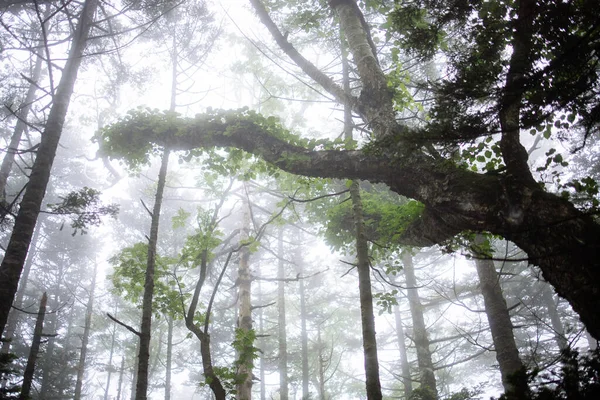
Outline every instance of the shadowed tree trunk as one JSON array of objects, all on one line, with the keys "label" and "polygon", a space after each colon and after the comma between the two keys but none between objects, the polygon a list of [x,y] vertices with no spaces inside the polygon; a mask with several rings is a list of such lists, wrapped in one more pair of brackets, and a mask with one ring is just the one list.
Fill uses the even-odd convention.
[{"label": "shadowed tree trunk", "polygon": [[147,262],[147,266],[145,275],[144,292],[142,307],[142,315],[141,326],[139,334],[139,346],[136,389],[135,400],[146,400],[148,387],[150,351],[151,327],[153,308],[153,298],[155,282],[154,278],[156,259],[156,252],[158,239],[160,215],[168,167],[168,161],[170,153],[169,149],[164,149],[159,173],[154,205],[151,216],[152,217],[148,247]]},{"label": "shadowed tree trunk", "polygon": [[419,295],[412,257],[409,251],[405,250],[402,254],[402,260],[406,281],[407,293],[413,324],[413,339],[415,344],[417,355],[417,361],[420,378],[420,387],[422,399],[426,400],[438,398],[437,387],[430,348],[430,343],[428,337],[424,319],[423,310]]},{"label": "shadowed tree trunk", "polygon": [[38,149],[36,159],[33,165],[27,187],[24,193],[9,242],[2,262],[0,266],[0,331],[3,335],[11,306],[15,297],[20,277],[48,183],[53,162],[61,135],[69,104],[95,12],[98,4],[98,0],[86,0],[84,4],[76,26],[66,64],[63,69],[61,78],[57,87]]},{"label": "shadowed tree trunk", "polygon": [[[501,374],[502,383],[507,395],[511,399],[524,399],[528,392],[527,378],[524,367],[519,356],[518,349],[514,339],[513,328],[506,302],[501,289],[499,276],[492,260],[483,258],[475,253],[477,272],[480,283],[481,292],[484,299],[485,310],[493,340],[496,356]],[[475,242],[476,246],[481,245],[485,239],[482,235],[477,235]]]},{"label": "shadowed tree trunk", "polygon": [[83,386],[83,379],[85,371],[88,346],[94,302],[94,297],[96,282],[97,264],[94,265],[92,280],[89,291],[89,297],[86,310],[85,322],[79,361],[77,369],[77,377],[74,396],[74,400],[80,400]]},{"label": "shadowed tree trunk", "polygon": [[19,399],[21,400],[25,400],[29,399],[37,358],[40,346],[46,309],[47,297],[46,293],[44,292],[41,299],[33,337],[27,364],[25,368],[23,383],[21,393]]},{"label": "shadowed tree trunk", "polygon": [[167,337],[166,371],[165,382],[165,400],[170,400],[171,396],[171,386],[172,364],[172,358],[173,336],[173,332],[174,322],[172,316],[168,316],[167,319],[168,328]]}]

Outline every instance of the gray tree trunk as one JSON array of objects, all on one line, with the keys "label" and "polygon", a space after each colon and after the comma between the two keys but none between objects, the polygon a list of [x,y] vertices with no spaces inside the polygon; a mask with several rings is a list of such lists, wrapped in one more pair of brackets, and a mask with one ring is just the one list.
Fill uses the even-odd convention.
[{"label": "gray tree trunk", "polygon": [[[308,315],[306,301],[306,296],[304,284],[304,280],[300,278],[299,285],[300,307],[301,331],[301,355],[302,377],[302,400],[307,400],[310,398],[309,385],[309,374],[308,351],[308,340],[307,321]],[[299,245],[296,250],[296,253],[294,258],[298,269],[298,274],[302,277],[303,271],[303,262],[300,247]]]},{"label": "gray tree trunk", "polygon": [[543,301],[549,315],[551,324],[557,345],[560,351],[562,351],[568,348],[568,342],[565,333],[564,326],[559,315],[557,308],[557,304],[554,298],[551,287],[547,284],[543,283],[542,293]]},{"label": "gray tree trunk", "polygon": [[278,234],[278,321],[278,338],[279,388],[280,400],[288,400],[289,396],[288,379],[287,341],[286,324],[285,289],[285,265],[284,261],[283,232],[283,228],[280,226]]},{"label": "gray tree trunk", "polygon": [[402,381],[404,386],[404,398],[409,399],[411,395],[413,389],[410,369],[410,365],[408,359],[406,348],[404,330],[402,323],[402,319],[399,307],[398,305],[394,305],[394,313],[395,319],[396,333],[400,356],[400,364],[402,377]]},{"label": "gray tree trunk", "polygon": [[87,303],[84,329],[81,346],[80,357],[77,369],[77,376],[74,396],[74,400],[80,400],[82,391],[84,374],[85,373],[86,361],[91,325],[94,302],[94,296],[96,283],[97,265],[95,263],[93,272],[92,281],[90,286],[88,303]]},{"label": "gray tree trunk", "polygon": [[[528,391],[527,380],[524,367],[519,356],[518,349],[514,339],[513,329],[507,305],[501,289],[499,277],[492,260],[483,258],[475,253],[477,271],[484,300],[485,309],[491,332],[504,388],[509,398],[523,398]],[[484,241],[483,236],[478,235],[474,244],[479,245]]]},{"label": "gray tree trunk", "polygon": [[415,344],[417,355],[417,361],[420,378],[420,388],[424,400],[437,399],[437,385],[435,377],[429,340],[424,320],[423,307],[420,300],[412,257],[409,251],[403,251],[402,258],[407,288],[407,292],[413,325],[413,339]]},{"label": "gray tree trunk", "polygon": [[34,372],[41,341],[43,326],[46,310],[47,296],[45,292],[44,292],[41,299],[33,337],[27,364],[25,369],[23,383],[21,393],[19,399],[22,400],[28,400],[32,385]]}]

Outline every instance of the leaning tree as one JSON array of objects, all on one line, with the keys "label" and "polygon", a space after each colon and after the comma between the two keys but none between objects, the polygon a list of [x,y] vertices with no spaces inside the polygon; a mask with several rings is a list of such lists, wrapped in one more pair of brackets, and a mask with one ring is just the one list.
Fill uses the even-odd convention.
[{"label": "leaning tree", "polygon": [[[529,262],[538,265],[547,281],[573,306],[592,335],[600,339],[600,240],[600,228],[593,210],[577,208],[565,195],[557,195],[538,182],[521,139],[524,129],[542,137],[561,131],[571,137],[597,135],[600,112],[598,52],[600,48],[600,22],[593,16],[594,1],[563,2],[523,0],[518,2],[476,2],[415,0],[408,5],[387,10],[387,22],[383,25],[392,41],[425,60],[443,54],[448,70],[446,78],[427,84],[434,95],[427,121],[410,125],[400,123],[399,81],[383,71],[381,65],[394,66],[394,60],[379,60],[363,13],[353,0],[330,0],[354,60],[358,85],[351,94],[307,59],[293,45],[293,35],[282,34],[261,1],[251,0],[254,10],[282,51],[339,103],[351,108],[371,134],[366,146],[351,151],[333,143],[314,143],[289,133],[272,118],[266,118],[249,110],[213,111],[188,119],[146,110],[136,110],[117,123],[103,130],[100,140],[103,151],[110,156],[135,155],[142,158],[157,145],[193,152],[214,147],[243,149],[284,170],[303,176],[356,179],[386,183],[392,191],[423,203],[423,212],[397,227],[397,242],[417,247],[450,242],[465,232],[490,232],[512,241],[527,253]],[[482,162],[478,171],[462,157],[465,147],[472,149],[469,158]],[[571,185],[592,191],[589,185]],[[551,154],[549,162],[562,160]]]}]

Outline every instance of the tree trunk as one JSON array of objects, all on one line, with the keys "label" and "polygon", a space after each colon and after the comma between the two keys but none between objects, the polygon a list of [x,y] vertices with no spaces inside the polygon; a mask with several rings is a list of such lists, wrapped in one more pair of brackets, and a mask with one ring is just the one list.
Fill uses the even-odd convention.
[{"label": "tree trunk", "polygon": [[171,396],[171,389],[172,361],[173,333],[174,321],[172,316],[168,316],[167,319],[168,328],[167,337],[166,371],[165,384],[165,400],[170,400]]},{"label": "tree trunk", "polygon": [[[485,310],[488,321],[501,374],[502,383],[507,395],[511,399],[524,399],[528,391],[527,379],[524,366],[521,361],[514,338],[513,329],[507,305],[502,292],[499,278],[492,260],[481,258],[481,255],[475,254],[477,271],[484,300]],[[475,245],[481,245],[485,239],[479,234],[475,241]]]},{"label": "tree trunk", "polygon": [[[238,286],[238,329],[245,333],[250,332],[253,328],[252,324],[251,305],[251,276],[249,262],[250,252],[247,246],[243,246],[240,250],[240,257],[237,282]],[[237,390],[238,400],[251,400],[253,378],[252,371],[252,360],[239,360],[238,371],[237,371],[240,381],[237,385]],[[248,200],[244,198],[243,209],[242,226],[240,238],[240,242],[243,243],[249,239],[250,222],[250,213]]]},{"label": "tree trunk", "polygon": [[[358,180],[352,180],[350,188],[350,194],[353,207],[353,217],[355,232],[358,277],[359,285],[364,363],[366,382],[366,391],[368,400],[382,400],[382,394],[379,376],[379,369],[373,307],[373,300],[370,276],[370,263],[368,251],[368,243],[365,231],[362,202]],[[349,105],[344,105],[344,137],[347,143],[352,143],[353,139],[352,111]],[[345,48],[342,49],[343,83],[346,94],[350,95],[350,80],[348,63]]]},{"label": "tree trunk", "polygon": [[407,289],[407,293],[413,324],[413,339],[415,344],[417,355],[417,362],[419,370],[421,395],[424,400],[437,399],[437,387],[429,341],[424,320],[423,309],[419,296],[412,257],[408,250],[402,252],[402,259],[406,281]]},{"label": "tree trunk", "polygon": [[80,357],[77,369],[77,376],[74,396],[74,400],[80,400],[82,391],[84,374],[86,365],[86,361],[88,346],[94,302],[94,297],[96,282],[97,264],[94,265],[92,280],[89,292],[89,297],[86,309],[85,323],[81,347]]},{"label": "tree trunk", "polygon": [[25,400],[29,399],[34,373],[42,335],[44,318],[45,318],[47,298],[46,292],[44,292],[40,302],[40,304],[30,351],[26,367],[25,369],[23,383],[21,393],[19,399],[21,400]]},{"label": "tree trunk", "polygon": [[139,339],[138,367],[135,400],[146,400],[148,387],[150,350],[151,327],[153,308],[153,298],[155,282],[154,279],[156,259],[156,253],[158,237],[160,216],[161,209],[170,153],[169,149],[165,148],[163,152],[155,197],[155,202],[153,207],[147,258],[147,267],[145,275],[144,292],[142,307],[142,318]]},{"label": "tree trunk", "polygon": [[[301,331],[301,354],[302,376],[302,400],[309,400],[310,396],[309,387],[309,375],[308,352],[308,340],[307,321],[308,315],[306,301],[306,296],[304,284],[304,280],[300,278],[299,285],[300,307]],[[296,265],[298,266],[298,274],[302,277],[303,271],[303,263],[300,246],[297,246],[295,258]]]},{"label": "tree trunk", "polygon": [[119,377],[117,391],[117,395],[116,400],[121,400],[122,398],[122,392],[123,382],[125,367],[125,356],[123,356],[122,359],[120,368],[119,373]]},{"label": "tree trunk", "polygon": [[[259,374],[260,396],[260,400],[266,400],[265,361],[264,353],[265,352],[261,351],[259,357]],[[263,337],[264,333],[264,314],[263,307],[260,307],[258,314],[258,332],[261,336],[259,340],[259,348],[264,350],[265,346],[265,342]],[[257,286],[257,296],[259,305],[263,303],[262,285],[260,279]],[[256,272],[260,275],[259,271]]]},{"label": "tree trunk", "polygon": [[67,61],[62,74],[48,117],[26,189],[15,222],[11,237],[6,250],[4,258],[0,266],[0,333],[4,334],[9,312],[15,296],[25,260],[49,179],[52,166],[62,131],[70,100],[72,94],[90,29],[97,6],[99,0],[86,0],[85,2],[74,33]]},{"label": "tree trunk", "polygon": [[400,356],[400,362],[403,386],[404,386],[404,398],[409,399],[413,390],[412,386],[412,382],[410,370],[410,366],[408,359],[406,348],[405,341],[404,329],[402,323],[402,319],[399,306],[394,304],[394,313],[395,319],[396,333]]},{"label": "tree trunk", "polygon": [[[115,344],[116,340],[116,325],[113,324],[112,328],[111,343],[110,347],[109,358],[107,366],[107,372],[108,370],[107,377],[106,386],[105,388],[103,400],[108,400],[108,396],[110,389],[112,372],[113,368],[112,364],[113,360]],[[114,315],[117,315],[116,311]]]},{"label": "tree trunk", "polygon": [[279,355],[278,359],[279,367],[279,395],[280,400],[288,400],[289,396],[288,379],[287,343],[286,322],[285,291],[285,272],[283,238],[283,228],[280,226],[278,234],[278,321],[278,351]]},{"label": "tree trunk", "polygon": [[568,347],[568,342],[566,338],[563,324],[557,310],[557,304],[554,299],[550,286],[543,282],[540,283],[543,285],[542,292],[542,299],[544,303],[548,313],[555,338],[555,340],[560,351],[565,351]]},{"label": "tree trunk", "polygon": [[[6,186],[14,161],[16,155],[20,145],[22,135],[27,126],[27,121],[31,107],[35,99],[35,95],[37,90],[37,84],[40,78],[43,59],[36,54],[34,54],[35,60],[34,66],[31,72],[29,87],[21,107],[16,111],[17,120],[11,139],[0,167],[0,208],[8,204],[6,201]],[[42,20],[47,20],[50,8],[48,6]],[[43,41],[38,41],[39,47],[44,45]],[[5,215],[6,210],[1,210],[0,215]]]},{"label": "tree trunk", "polygon": [[324,345],[321,338],[321,329],[319,325],[318,330],[317,344],[318,346],[318,380],[319,396],[319,400],[326,400],[325,377],[326,363],[327,365],[328,361],[324,355]]},{"label": "tree trunk", "polygon": [[[20,308],[22,307],[24,294],[26,290],[33,261],[36,255],[38,238],[41,228],[41,224],[37,224],[32,237],[31,246],[31,250],[28,251],[27,258],[25,263],[20,281],[19,289],[16,295],[14,303],[16,307]],[[11,309],[8,320],[5,332],[5,340],[2,344],[2,353],[9,353],[11,344],[19,319],[19,311],[15,309]]]}]

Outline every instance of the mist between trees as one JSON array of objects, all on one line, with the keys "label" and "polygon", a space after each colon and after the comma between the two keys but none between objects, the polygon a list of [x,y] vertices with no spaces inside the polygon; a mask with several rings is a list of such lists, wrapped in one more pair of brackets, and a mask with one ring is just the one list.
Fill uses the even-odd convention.
[{"label": "mist between trees", "polygon": [[600,30],[595,1],[458,2],[454,1],[255,1],[90,0],[70,1],[0,1],[0,130],[2,157],[0,168],[0,333],[0,399],[283,399],[596,399],[600,394],[597,341],[600,337],[600,227],[598,223]]}]

